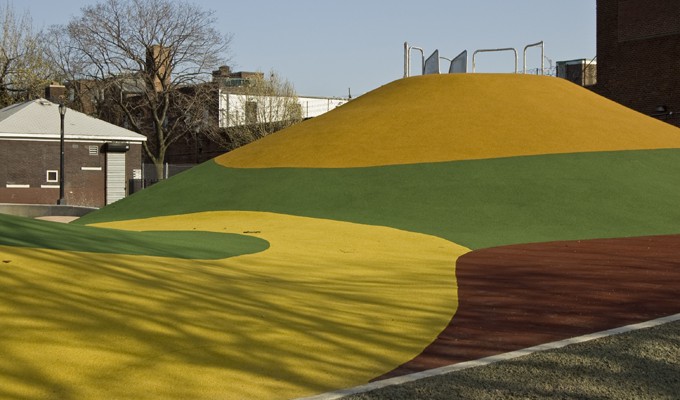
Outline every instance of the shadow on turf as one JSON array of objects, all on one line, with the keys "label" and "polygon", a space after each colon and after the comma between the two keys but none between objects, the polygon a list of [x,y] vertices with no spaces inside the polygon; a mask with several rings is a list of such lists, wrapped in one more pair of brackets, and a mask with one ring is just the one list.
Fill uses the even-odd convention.
[{"label": "shadow on turf", "polygon": [[[226,278],[212,262],[150,264],[143,267],[104,255],[76,254],[64,260],[58,270],[40,270],[32,275],[22,273],[22,263],[0,264],[0,305],[4,305],[0,346],[0,398],[14,399],[30,397],[69,399],[82,398],[85,389],[103,390],[111,398],[122,398],[129,394],[130,386],[143,391],[147,382],[139,381],[152,376],[163,389],[151,395],[167,398],[188,398],[196,395],[194,383],[177,376],[163,376],[163,367],[181,365],[199,369],[237,369],[259,374],[274,374],[281,379],[296,383],[311,394],[333,389],[322,385],[306,371],[299,371],[285,362],[287,357],[303,357],[317,375],[348,373],[361,366],[342,358],[343,350],[352,350],[337,337],[361,335],[364,360],[368,362],[379,357],[383,330],[378,323],[358,333],[353,325],[333,325],[333,336],[328,335],[328,322],[324,316],[281,305],[267,296],[266,288],[285,286],[278,278],[244,269],[242,281],[222,286],[216,283]],[[321,354],[303,346],[281,350],[267,335],[291,327],[321,340],[336,341],[337,354]],[[377,300],[353,291],[354,283],[347,282],[347,291],[328,291],[321,285],[308,285],[304,290],[316,292],[328,301],[356,303]],[[230,322],[222,311],[235,308],[254,319],[265,318],[271,320],[272,332],[256,332],[249,330],[247,321]],[[227,384],[229,395],[236,397],[260,397],[256,385],[232,382]],[[91,353],[95,359],[76,360],[89,366],[71,364],[70,356],[78,352]],[[34,251],[35,263],[48,265],[54,260],[44,252]],[[16,351],[21,345],[31,345],[46,352],[31,355]],[[106,289],[87,290],[93,277],[107,281]],[[113,353],[120,361],[113,364],[105,359]],[[59,340],[64,333],[75,340],[65,343]],[[24,337],[15,335],[14,328],[30,334]],[[299,289],[282,295],[301,296]],[[61,351],[65,357],[54,356],[53,350]],[[229,330],[229,343],[221,334]],[[212,318],[195,318],[199,312]],[[281,262],[282,269],[295,267]],[[368,282],[382,285],[388,282]]]}]

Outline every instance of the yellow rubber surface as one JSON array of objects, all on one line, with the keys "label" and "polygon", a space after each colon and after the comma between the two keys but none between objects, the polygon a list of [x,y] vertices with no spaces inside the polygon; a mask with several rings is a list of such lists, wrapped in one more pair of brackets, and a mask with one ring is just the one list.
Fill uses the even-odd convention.
[{"label": "yellow rubber surface", "polygon": [[501,74],[447,74],[412,77],[393,82],[356,99],[328,113],[276,133],[217,158],[217,162],[224,166],[246,168],[285,167],[355,167],[494,158],[526,155],[644,149],[680,148],[680,129],[631,110],[560,78],[527,75]]},{"label": "yellow rubber surface", "polygon": [[196,214],[110,223],[104,226],[135,230],[162,230],[187,229],[250,234],[268,240],[272,246],[264,252],[215,261],[204,261],[68,252],[0,246],[0,377],[0,398],[62,399],[66,398],[93,399],[148,398],[176,399],[241,398],[265,399],[298,397],[361,384],[415,357],[447,324],[458,307],[454,263],[467,249],[436,237],[389,228],[267,213],[243,212],[208,212]]}]

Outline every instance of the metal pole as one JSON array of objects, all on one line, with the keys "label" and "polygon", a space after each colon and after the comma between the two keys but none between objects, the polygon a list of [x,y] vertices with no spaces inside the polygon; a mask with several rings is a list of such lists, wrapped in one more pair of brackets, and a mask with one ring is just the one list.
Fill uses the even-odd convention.
[{"label": "metal pole", "polygon": [[408,44],[408,42],[404,42],[404,78],[409,77],[410,71],[410,48]]},{"label": "metal pole", "polygon": [[526,74],[526,57],[527,49],[531,47],[535,47],[540,46],[541,48],[541,75],[543,75],[544,65],[544,43],[545,42],[541,41],[536,43],[526,45],[524,48],[523,55],[523,73]]},{"label": "metal pole", "polygon": [[424,51],[422,48],[408,45],[408,42],[404,42],[404,78],[408,77],[410,76],[411,62],[411,51],[413,50],[420,51],[421,55],[421,73],[424,74],[425,70],[425,60]]},{"label": "metal pole", "polygon": [[545,55],[544,57],[545,51],[545,46],[543,42],[543,41],[540,42],[541,54],[541,75],[543,75],[545,74],[544,61]]},{"label": "metal pole", "polygon": [[64,159],[64,128],[65,110],[65,106],[61,103],[59,107],[60,119],[60,167],[59,174],[60,184],[59,199],[57,203],[59,205],[65,204],[64,197]]}]

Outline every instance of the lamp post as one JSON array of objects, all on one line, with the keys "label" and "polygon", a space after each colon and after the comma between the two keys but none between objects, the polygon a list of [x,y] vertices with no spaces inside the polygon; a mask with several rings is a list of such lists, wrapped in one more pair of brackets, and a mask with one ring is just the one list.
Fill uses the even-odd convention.
[{"label": "lamp post", "polygon": [[58,107],[60,116],[60,158],[59,181],[59,188],[60,186],[59,198],[57,204],[61,205],[65,204],[64,195],[64,123],[65,115],[67,107],[61,102]]}]

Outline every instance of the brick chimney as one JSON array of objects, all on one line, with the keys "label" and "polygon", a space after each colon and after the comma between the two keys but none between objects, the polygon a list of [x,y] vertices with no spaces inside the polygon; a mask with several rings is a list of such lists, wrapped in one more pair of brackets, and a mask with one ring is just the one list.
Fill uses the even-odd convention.
[{"label": "brick chimney", "polygon": [[163,90],[163,85],[168,86],[171,81],[171,52],[169,48],[159,45],[154,45],[147,51],[146,60],[147,73],[153,74],[152,79],[155,90],[159,92]]},{"label": "brick chimney", "polygon": [[45,88],[45,99],[46,99],[54,103],[60,103],[66,101],[66,87],[57,83],[53,83]]},{"label": "brick chimney", "polygon": [[213,71],[212,76],[213,74],[213,78],[225,78],[230,76],[231,74],[231,68],[228,66],[224,65],[219,67],[218,70]]}]

